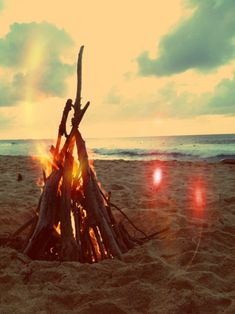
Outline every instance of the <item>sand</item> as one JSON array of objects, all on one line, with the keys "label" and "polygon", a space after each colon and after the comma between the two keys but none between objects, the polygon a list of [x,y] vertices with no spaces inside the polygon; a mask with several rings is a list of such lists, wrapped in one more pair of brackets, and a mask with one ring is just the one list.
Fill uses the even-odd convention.
[{"label": "sand", "polygon": [[[123,261],[115,260],[108,260],[93,265],[70,262],[52,262],[32,261],[14,249],[4,246],[0,247],[0,314],[23,313],[93,313],[97,314],[112,313],[235,313],[235,165],[230,164],[197,162],[121,161],[95,161],[95,166],[98,177],[106,191],[112,191],[112,201],[122,208],[135,222],[138,226],[148,233],[166,229],[156,238],[132,250],[123,256]],[[14,231],[30,217],[37,204],[40,191],[36,183],[41,174],[40,166],[38,162],[26,157],[0,157],[0,236],[6,236]],[[159,186],[153,185],[153,171],[158,167],[162,168],[162,179]],[[23,174],[23,181],[17,182],[17,173]],[[130,228],[130,232],[135,232]]]}]

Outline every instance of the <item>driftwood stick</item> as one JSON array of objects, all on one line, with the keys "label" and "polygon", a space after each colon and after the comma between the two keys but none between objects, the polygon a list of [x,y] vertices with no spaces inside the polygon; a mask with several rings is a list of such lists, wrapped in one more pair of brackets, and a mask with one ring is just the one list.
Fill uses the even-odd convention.
[{"label": "driftwood stick", "polygon": [[47,179],[45,170],[43,169],[42,168],[43,182],[45,186],[45,184]]},{"label": "driftwood stick", "polygon": [[87,153],[85,143],[81,136],[80,132],[76,129],[75,135],[78,152],[78,157],[82,168],[83,188],[86,204],[88,214],[93,216],[99,226],[100,230],[105,246],[111,250],[111,254],[121,259],[121,251],[115,238],[111,225],[108,224],[107,217],[108,217],[105,206],[101,199],[100,200],[97,193],[98,185],[94,179],[94,175],[89,166]]},{"label": "driftwood stick", "polygon": [[82,110],[81,107],[81,99],[82,79],[82,58],[83,54],[84,46],[81,46],[78,56],[77,69],[77,84],[76,97],[74,105],[74,117],[72,120],[72,128],[69,135],[68,136],[63,148],[61,151],[60,156],[60,160],[63,159],[66,152],[71,139],[74,135],[75,130],[77,129],[90,103],[88,101]]},{"label": "driftwood stick", "polygon": [[72,230],[71,217],[71,183],[72,179],[73,159],[72,155],[70,153],[66,153],[63,174],[63,180],[61,189],[61,193],[60,212],[61,217],[60,221],[62,245],[61,252],[61,259],[67,261],[75,261],[79,259],[78,252],[78,247],[74,239]]},{"label": "driftwood stick", "polygon": [[24,253],[33,258],[38,259],[42,259],[45,253],[44,251],[48,241],[50,235],[53,229],[57,200],[57,195],[58,185],[62,174],[62,170],[54,170],[51,174],[47,179],[46,183],[44,187],[43,192],[41,196],[39,212],[39,217],[38,222],[33,234],[26,247]]},{"label": "driftwood stick", "polygon": [[84,115],[90,104],[89,100],[84,107],[83,109],[79,109],[81,110],[77,113],[79,114],[76,114],[72,120],[72,124],[76,130],[76,127],[77,129]]},{"label": "driftwood stick", "polygon": [[31,225],[29,232],[24,242],[24,245],[22,247],[22,251],[23,253],[25,249],[33,234],[37,225],[38,221],[38,215],[37,215],[35,220],[34,221]]},{"label": "driftwood stick", "polygon": [[71,110],[72,106],[72,100],[70,99],[68,99],[65,105],[62,116],[61,121],[59,127],[57,139],[55,150],[53,156],[54,154],[54,163],[56,159],[57,158],[61,142],[61,139],[63,135],[68,136],[66,129],[66,124],[69,112]]},{"label": "driftwood stick", "polygon": [[13,238],[20,234],[22,232],[36,221],[37,221],[38,217],[36,214],[35,216],[34,216],[31,218],[24,224],[20,227],[12,234],[10,238]]},{"label": "driftwood stick", "polygon": [[76,97],[74,107],[75,111],[75,115],[77,115],[80,110],[81,104],[81,97],[82,79],[82,58],[84,47],[85,46],[81,46],[78,56],[77,67],[77,86]]},{"label": "driftwood stick", "polygon": [[[107,212],[110,218],[110,220],[113,226],[114,225],[116,224],[116,222],[115,218],[111,210],[110,204],[111,202],[111,192],[108,192],[107,201],[107,207],[106,205]],[[104,194],[101,188],[99,186],[99,190],[102,191],[102,195],[104,195]]]},{"label": "driftwood stick", "polygon": [[123,238],[123,234],[122,233],[119,229],[119,225],[117,224],[115,224],[114,227],[113,226],[117,239],[117,240],[122,251],[122,253],[126,253],[128,251],[128,247],[125,242]]},{"label": "driftwood stick", "polygon": [[90,102],[87,102],[83,109],[81,109],[78,113],[72,120],[72,124],[73,126],[64,144],[63,148],[62,148],[60,153],[59,160],[63,160],[64,157],[66,152],[67,152],[69,145],[69,144],[71,140],[75,134],[76,130],[78,127],[84,115],[90,104]]},{"label": "driftwood stick", "polygon": [[83,255],[81,247],[81,243],[80,230],[80,220],[81,218],[79,214],[80,212],[76,205],[74,205],[73,211],[75,226],[75,236],[78,247],[79,257],[80,262],[83,262]]},{"label": "driftwood stick", "polygon": [[[108,213],[107,206],[105,206],[104,201],[101,194],[100,193],[100,188],[98,184],[97,183],[95,175],[93,170],[91,168],[90,172],[90,176],[92,180],[95,194],[96,200],[100,209],[100,210],[104,216],[109,226],[114,239],[115,239],[119,246],[122,251],[125,250],[122,246],[122,244],[116,232],[115,231],[114,226],[112,223],[112,217]],[[114,220],[114,217],[113,218]]]},{"label": "driftwood stick", "polygon": [[163,229],[159,231],[157,231],[149,235],[148,235],[142,230],[137,227],[128,216],[124,213],[122,209],[121,209],[116,205],[110,201],[110,193],[108,197],[106,197],[102,190],[99,188],[101,194],[109,206],[108,205],[109,209],[111,206],[118,210],[132,226],[136,230],[144,235],[144,237],[138,239],[141,241],[145,240],[149,240],[153,238],[159,234],[160,234],[168,230],[170,228],[168,227]]},{"label": "driftwood stick", "polygon": [[85,261],[91,263],[93,262],[92,257],[92,250],[90,245],[89,236],[88,225],[84,231],[83,236],[83,248],[85,257]]},{"label": "driftwood stick", "polygon": [[[132,226],[135,229],[139,232],[143,234],[146,237],[144,238],[148,238],[148,235],[142,230],[137,227],[132,221],[119,207],[114,204],[110,202],[109,201],[109,205],[117,209],[125,218]],[[106,201],[107,203],[108,201],[102,190],[99,188],[101,194]]]},{"label": "driftwood stick", "polygon": [[68,116],[69,113],[72,107],[72,100],[70,99],[68,99],[65,106],[62,116],[62,117],[59,128],[58,134],[62,136],[65,135],[67,137],[68,135],[66,129],[66,124]]},{"label": "driftwood stick", "polygon": [[129,249],[133,248],[136,244],[132,239],[126,229],[124,225],[120,222],[118,225],[119,230],[122,236],[122,238],[126,245],[128,249]]},{"label": "driftwood stick", "polygon": [[105,259],[106,257],[105,252],[105,248],[100,237],[100,235],[98,231],[97,226],[94,226],[93,229],[96,237],[97,243],[98,243],[101,256],[101,259]]},{"label": "driftwood stick", "polygon": [[88,233],[88,238],[92,253],[93,257],[95,262],[98,262],[98,256],[97,256],[93,241],[92,240],[90,233]]}]

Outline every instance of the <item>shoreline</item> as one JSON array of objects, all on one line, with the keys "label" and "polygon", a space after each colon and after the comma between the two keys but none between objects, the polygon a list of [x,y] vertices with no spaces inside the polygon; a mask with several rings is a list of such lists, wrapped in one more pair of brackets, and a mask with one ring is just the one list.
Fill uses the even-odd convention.
[{"label": "shoreline", "polygon": [[[86,144],[89,154],[92,159],[105,160],[157,160],[155,159],[164,160],[193,161],[191,162],[202,161],[217,162],[226,159],[235,159],[235,151],[234,147],[235,141],[235,134],[220,134],[222,135],[184,136],[171,136],[165,137],[159,136],[143,138],[145,137],[128,137],[124,139],[116,138],[112,138],[86,139]],[[51,139],[52,140],[19,140],[12,141],[10,140],[0,141],[0,154],[10,156],[27,156],[48,154],[50,146],[55,144],[55,140]]]},{"label": "shoreline", "polygon": [[[93,158],[89,158],[89,161],[93,162],[100,161],[108,162],[112,161],[116,161],[145,162],[152,162],[156,161],[163,162],[177,162],[188,163],[186,162],[193,163],[207,163],[211,164],[218,163],[234,163],[235,161],[235,155],[227,155],[228,157],[229,158],[219,159],[216,157],[203,158],[191,159],[160,159],[156,158],[150,159],[138,159],[112,158]],[[40,158],[40,155],[1,155],[0,153],[0,158],[23,158],[35,159],[35,160]],[[49,152],[48,153],[48,157],[50,157]]]}]

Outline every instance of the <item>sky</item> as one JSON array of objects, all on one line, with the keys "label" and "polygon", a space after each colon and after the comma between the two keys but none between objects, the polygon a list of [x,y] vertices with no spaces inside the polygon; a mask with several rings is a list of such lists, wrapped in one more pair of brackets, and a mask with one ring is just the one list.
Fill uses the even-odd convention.
[{"label": "sky", "polygon": [[81,130],[85,137],[113,137],[202,134],[235,133],[235,0],[118,0],[81,1],[77,0],[43,0],[39,1],[23,0],[0,0],[0,139],[39,138],[55,138],[65,102],[69,98],[74,99],[76,92],[76,68],[77,54],[81,45],[84,45],[82,100],[83,106],[89,100],[91,104],[81,124]]}]

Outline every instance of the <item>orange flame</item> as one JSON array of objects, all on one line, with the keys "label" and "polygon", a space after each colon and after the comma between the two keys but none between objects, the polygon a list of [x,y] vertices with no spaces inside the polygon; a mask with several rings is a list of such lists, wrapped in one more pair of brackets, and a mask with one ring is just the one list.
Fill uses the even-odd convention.
[{"label": "orange flame", "polygon": [[93,248],[94,246],[95,254],[96,256],[98,261],[101,260],[101,254],[99,246],[97,242],[97,240],[93,229],[90,226],[89,230],[89,234],[92,242]]},{"label": "orange flame", "polygon": [[39,161],[46,176],[47,178],[51,173],[53,168],[58,169],[58,166],[54,163],[52,158],[48,153],[46,149],[46,147],[45,143],[39,143],[36,148],[37,152],[36,156],[33,157],[33,159],[35,159]]}]

